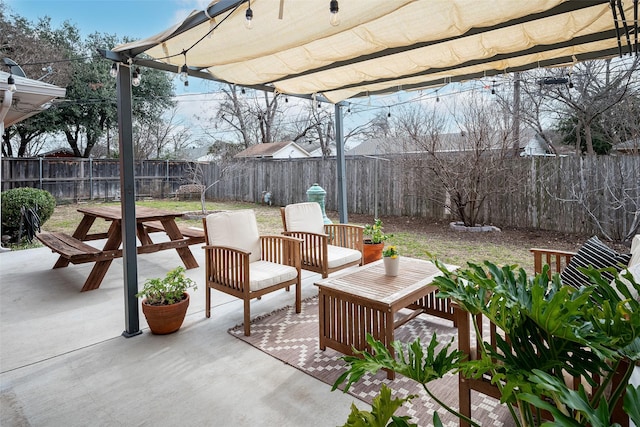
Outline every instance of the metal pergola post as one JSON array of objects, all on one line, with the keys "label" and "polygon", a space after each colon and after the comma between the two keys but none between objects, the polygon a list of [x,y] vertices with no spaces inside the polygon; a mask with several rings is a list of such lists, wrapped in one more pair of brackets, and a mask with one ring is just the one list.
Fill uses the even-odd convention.
[{"label": "metal pergola post", "polygon": [[334,105],[336,125],[336,148],[337,170],[338,198],[339,219],[341,223],[348,223],[348,218],[346,194],[346,184],[345,175],[346,171],[345,164],[343,119],[342,108],[344,103],[338,103]]},{"label": "metal pergola post", "polygon": [[135,175],[132,118],[132,100],[130,66],[121,62],[118,67],[117,82],[117,104],[118,110],[120,182],[121,192],[123,259],[125,303],[125,330],[122,335],[128,338],[142,333],[139,324],[139,312],[137,295],[138,289],[137,266],[136,218],[135,207]]}]

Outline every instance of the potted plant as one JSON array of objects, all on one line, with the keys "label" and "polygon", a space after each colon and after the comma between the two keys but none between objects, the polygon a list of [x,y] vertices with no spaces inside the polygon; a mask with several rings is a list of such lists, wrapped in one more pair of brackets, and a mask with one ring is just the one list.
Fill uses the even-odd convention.
[{"label": "potted plant", "polygon": [[388,235],[383,233],[383,222],[378,218],[376,218],[373,224],[369,224],[365,225],[363,232],[364,235],[370,237],[364,239],[363,251],[364,265],[373,262],[382,258],[382,254],[384,242],[389,238],[394,236],[390,234]]},{"label": "potted plant", "polygon": [[189,295],[186,291],[190,288],[197,289],[196,283],[185,275],[185,268],[180,266],[168,272],[164,278],[155,278],[147,279],[142,290],[135,297],[145,297],[142,301],[142,309],[152,333],[157,334],[169,334],[178,330],[181,326],[185,317],[189,302]]},{"label": "potted plant", "polygon": [[390,245],[385,247],[383,251],[383,260],[385,271],[385,275],[390,276],[397,276],[398,274],[400,257],[399,259],[399,253],[395,245]]},{"label": "potted plant", "polygon": [[[584,270],[592,284],[577,289],[561,284],[558,273],[549,282],[549,266],[533,278],[514,266],[499,267],[485,260],[484,266],[469,263],[469,267],[452,272],[436,261],[443,274],[433,280],[440,290],[439,296],[451,298],[466,312],[485,316],[516,341],[517,350],[499,338],[500,352],[492,351],[489,343],[484,343],[481,360],[468,360],[462,352],[451,348],[452,342],[440,343],[435,335],[425,348],[418,339],[408,344],[394,341],[392,351],[371,336],[366,337],[372,351],[356,351],[356,355],[342,357],[349,365],[348,370],[334,383],[333,390],[346,381],[345,392],[367,372],[375,373],[380,369],[389,369],[421,384],[426,393],[446,410],[472,426],[479,427],[478,423],[445,404],[430,391],[429,382],[450,373],[463,371],[467,377],[478,378],[484,374],[490,375],[500,389],[502,402],[508,406],[515,425],[520,427],[552,425],[539,416],[542,409],[550,414],[556,426],[610,426],[614,406],[619,400],[624,402],[624,410],[635,424],[640,423],[640,386],[627,385],[635,362],[640,361],[640,329],[640,302],[632,297],[632,291],[640,289],[631,274],[617,275],[612,283],[602,277],[599,271],[590,267]],[[415,426],[408,416],[393,415],[405,402],[414,398],[394,399],[389,388],[384,384],[379,395],[373,401],[371,412],[353,407],[345,426],[368,425]],[[601,375],[601,384],[613,385],[611,394],[606,393],[607,386],[598,389],[592,398],[587,395],[583,386],[576,392],[565,381],[565,372],[580,373],[583,379]],[[436,411],[433,425],[442,425]],[[479,330],[475,320],[472,328]],[[631,362],[624,368],[623,360]],[[617,383],[614,378],[621,374]]]}]

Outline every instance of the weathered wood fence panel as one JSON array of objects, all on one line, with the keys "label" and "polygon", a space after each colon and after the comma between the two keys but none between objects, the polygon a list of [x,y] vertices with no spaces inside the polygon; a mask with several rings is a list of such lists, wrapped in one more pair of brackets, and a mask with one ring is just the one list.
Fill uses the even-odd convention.
[{"label": "weathered wood fence panel", "polygon": [[[512,180],[514,184],[509,190],[492,194],[482,207],[487,222],[498,226],[553,230],[572,233],[593,233],[619,239],[634,221],[634,215],[640,215],[640,156],[599,156],[591,158],[512,158],[507,176],[485,183],[489,188],[500,188],[501,180]],[[273,203],[281,206],[306,200],[306,190],[316,182],[327,191],[326,206],[328,210],[338,210],[337,162],[333,159],[242,160],[222,166],[214,163],[197,165],[202,171],[202,178],[193,179],[194,165],[187,162],[145,160],[136,163],[136,192],[139,197],[169,197],[183,184],[196,183],[209,186],[206,198],[216,200],[234,200],[259,203],[265,190],[271,192]],[[361,157],[345,159],[347,212],[384,216],[415,216],[433,220],[448,220],[452,216],[445,206],[446,192],[429,167],[429,158],[425,156],[398,156],[379,158]],[[117,160],[53,159],[6,159],[2,160],[2,190],[24,186],[43,188],[49,191],[59,200],[112,199],[119,196],[119,166]]]},{"label": "weathered wood fence panel", "polygon": [[[112,200],[120,197],[120,184],[119,163],[118,159],[20,158],[3,158],[1,163],[2,167],[1,179],[2,191],[19,187],[32,187],[47,190],[59,201],[100,200]],[[183,161],[145,160],[135,162],[135,190],[137,198],[150,197],[163,198],[172,195],[180,185],[189,183],[190,163]]]}]

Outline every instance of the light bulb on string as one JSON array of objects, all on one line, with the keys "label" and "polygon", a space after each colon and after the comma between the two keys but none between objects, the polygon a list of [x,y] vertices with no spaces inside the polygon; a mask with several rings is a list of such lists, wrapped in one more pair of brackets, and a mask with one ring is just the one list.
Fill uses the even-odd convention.
[{"label": "light bulb on string", "polygon": [[339,10],[338,1],[336,0],[331,0],[330,3],[330,24],[333,26],[338,26],[340,23],[339,14]]},{"label": "light bulb on string", "polygon": [[183,82],[189,81],[188,80],[188,68],[186,64],[184,64],[181,68],[179,79]]},{"label": "light bulb on string", "polygon": [[117,76],[118,68],[116,63],[113,63],[110,69],[109,73],[112,78],[118,77]]},{"label": "light bulb on string", "polygon": [[12,75],[9,75],[7,82],[8,84],[8,88],[10,92],[14,93],[17,91],[17,87],[15,83],[15,80]]},{"label": "light bulb on string", "polygon": [[248,9],[246,10],[245,17],[245,27],[248,29],[252,29],[253,25],[252,18],[253,20],[253,12],[251,8],[251,2],[249,1],[248,5]]},{"label": "light bulb on string", "polygon": [[134,87],[138,87],[140,85],[141,81],[141,77],[140,68],[139,70],[138,66],[132,74],[132,84]]},{"label": "light bulb on string", "polygon": [[438,93],[438,90],[436,90],[436,102],[439,102],[440,101]]}]

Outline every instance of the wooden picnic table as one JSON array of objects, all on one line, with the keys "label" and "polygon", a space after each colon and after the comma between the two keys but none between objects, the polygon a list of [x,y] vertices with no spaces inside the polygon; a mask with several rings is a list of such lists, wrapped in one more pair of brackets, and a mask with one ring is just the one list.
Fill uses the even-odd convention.
[{"label": "wooden picnic table", "polygon": [[[96,262],[81,291],[97,289],[100,285],[113,260],[123,256],[122,244],[122,211],[120,206],[106,206],[104,207],[87,207],[78,209],[84,216],[71,236],[67,234],[58,232],[37,234],[37,238],[44,244],[60,255],[53,268],[66,268],[70,263],[75,264],[91,262]],[[163,250],[175,249],[179,255],[187,269],[197,268],[198,264],[190,250],[189,245],[205,243],[204,230],[177,226],[175,219],[183,214],[174,212],[145,207],[136,207],[136,232],[139,243],[137,250],[138,254],[151,253]],[[112,223],[106,233],[90,233],[91,228],[98,217]],[[154,243],[149,232],[163,232],[169,236],[169,241]],[[102,250],[83,242],[107,238],[106,242]]]}]

